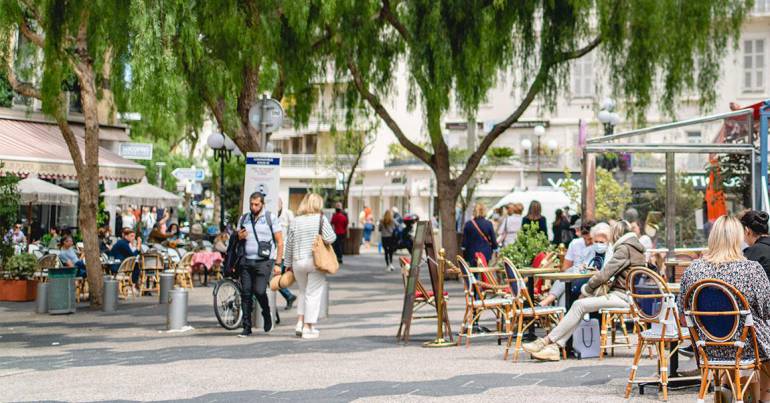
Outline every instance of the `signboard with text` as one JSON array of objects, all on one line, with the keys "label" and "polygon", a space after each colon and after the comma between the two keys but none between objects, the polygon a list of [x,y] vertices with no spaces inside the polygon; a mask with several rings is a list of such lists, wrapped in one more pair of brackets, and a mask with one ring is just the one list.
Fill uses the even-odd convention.
[{"label": "signboard with text", "polygon": [[281,154],[275,153],[247,153],[244,183],[243,202],[243,215],[249,211],[249,197],[254,192],[260,192],[265,194],[265,203],[267,210],[277,214],[280,185],[280,170]]},{"label": "signboard with text", "polygon": [[141,143],[120,143],[118,153],[122,157],[127,159],[140,160],[152,160],[153,154],[153,144]]}]

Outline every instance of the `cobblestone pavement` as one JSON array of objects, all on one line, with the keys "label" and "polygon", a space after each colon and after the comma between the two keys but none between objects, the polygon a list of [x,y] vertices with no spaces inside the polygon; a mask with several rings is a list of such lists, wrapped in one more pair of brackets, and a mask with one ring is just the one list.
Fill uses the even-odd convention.
[{"label": "cobblestone pavement", "polygon": [[[331,279],[330,317],[320,323],[321,338],[311,341],[294,338],[295,311],[281,311],[282,322],[269,335],[255,329],[255,336],[244,340],[218,326],[212,310],[212,287],[197,287],[190,294],[189,321],[194,330],[183,333],[165,332],[165,307],[157,305],[157,297],[143,297],[133,301],[122,301],[117,313],[103,313],[80,306],[77,314],[60,316],[34,314],[34,303],[0,303],[0,401],[271,401],[422,401],[429,400],[456,401],[601,402],[621,401],[632,353],[621,348],[616,357],[600,361],[593,359],[544,363],[534,362],[523,356],[521,362],[502,361],[502,348],[494,338],[474,338],[470,348],[424,349],[420,344],[435,337],[436,319],[415,320],[412,327],[412,340],[406,347],[395,343],[403,296],[403,284],[399,272],[386,272],[380,255],[368,254],[346,258],[340,274]],[[461,284],[451,281],[447,286],[451,296],[449,303],[453,329],[458,328],[464,305]],[[696,393],[693,389],[670,392],[670,401],[693,401]],[[658,401],[655,389],[640,397],[635,388],[633,401]],[[643,372],[651,373],[655,362],[645,359]]]}]

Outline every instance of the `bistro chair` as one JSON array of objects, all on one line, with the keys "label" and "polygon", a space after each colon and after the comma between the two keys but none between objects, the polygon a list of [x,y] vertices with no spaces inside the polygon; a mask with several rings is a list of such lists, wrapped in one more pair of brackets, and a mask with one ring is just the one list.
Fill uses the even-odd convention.
[{"label": "bistro chair", "polygon": [[132,278],[133,271],[136,263],[136,257],[128,257],[122,261],[116,274],[115,278],[118,282],[120,296],[127,299],[128,295],[129,290],[135,300],[136,296],[136,292]]},{"label": "bistro chair", "polygon": [[[641,326],[647,326],[646,330],[640,331],[625,393],[625,398],[629,397],[634,383],[643,382],[654,382],[662,384],[663,400],[668,400],[668,377],[669,361],[671,356],[678,353],[679,343],[689,338],[688,328],[681,329],[679,322],[679,315],[674,295],[670,291],[666,283],[658,273],[646,267],[639,266],[630,268],[627,278],[627,288],[632,307],[632,312],[635,321]],[[657,352],[659,374],[655,379],[635,380],[636,375],[643,348],[652,345]],[[671,348],[672,344],[676,347]]]},{"label": "bistro chair", "polygon": [[[432,306],[435,311],[436,305],[435,295],[433,291],[428,291],[418,278],[415,285],[415,297],[413,307],[413,315],[417,313],[417,311],[427,306]],[[409,271],[410,270],[411,258],[405,256],[400,258],[401,270],[404,287],[406,290]],[[413,319],[418,319],[435,318],[436,316],[431,314],[426,316],[413,316]],[[449,300],[448,292],[444,291],[444,299]]]},{"label": "bistro chair", "polygon": [[[498,340],[507,333],[509,335],[511,330],[512,312],[514,303],[512,299],[505,295],[503,291],[507,286],[503,285],[496,285],[485,283],[476,279],[475,275],[471,272],[468,264],[461,256],[457,256],[465,293],[466,307],[461,328],[458,334],[458,338],[457,345],[460,345],[464,336],[466,339],[466,347],[470,347],[470,340],[473,335],[473,327],[483,312],[488,311],[493,313],[496,318]],[[491,297],[486,296],[484,290],[494,289],[500,292]],[[506,332],[502,332],[503,324],[507,327]]]},{"label": "bistro chair", "polygon": [[187,252],[181,259],[178,264],[175,265],[173,271],[175,275],[175,283],[184,288],[194,288],[192,274],[192,260],[194,253],[192,252]]},{"label": "bistro chair", "polygon": [[[610,350],[610,354],[614,356],[615,347],[632,347],[631,339],[628,333],[626,325],[626,318],[631,315],[631,308],[601,308],[598,313],[600,314],[601,318],[600,343],[599,358],[601,361],[608,350]],[[616,328],[618,324],[620,326],[623,336],[623,342],[618,342]]]},{"label": "bistro chair", "polygon": [[[140,292],[139,290],[140,296],[149,291],[159,292],[159,275],[164,269],[163,256],[155,251],[150,251],[141,255],[140,260],[141,264],[140,269]],[[149,286],[150,281],[152,281],[154,285]]]},{"label": "bistro chair", "polygon": [[[756,332],[750,306],[745,297],[733,286],[721,280],[715,279],[705,279],[697,282],[687,291],[684,302],[685,318],[694,344],[700,359],[701,379],[698,402],[703,402],[704,396],[712,380],[717,391],[721,389],[722,379],[727,378],[736,401],[742,401],[748,387],[753,379],[758,381],[762,364],[759,357]],[[711,359],[714,348],[731,349],[734,353],[734,358],[726,360]],[[743,385],[741,378],[742,372],[746,379]],[[709,373],[713,374],[713,379],[709,380]]]},{"label": "bistro chair", "polygon": [[[509,285],[514,304],[512,317],[515,321],[516,331],[515,329],[516,340],[513,353],[513,361],[517,361],[520,350],[521,351],[523,333],[538,322],[543,329],[549,330],[553,326],[557,325],[563,318],[566,311],[564,307],[556,306],[548,306],[542,307],[534,303],[526,286],[525,281],[512,262],[507,258],[502,258],[504,268],[506,276],[506,281]],[[514,331],[509,333],[508,339],[504,353],[504,360],[507,360],[509,351],[513,342]],[[566,350],[561,346],[562,356],[566,359]]]}]

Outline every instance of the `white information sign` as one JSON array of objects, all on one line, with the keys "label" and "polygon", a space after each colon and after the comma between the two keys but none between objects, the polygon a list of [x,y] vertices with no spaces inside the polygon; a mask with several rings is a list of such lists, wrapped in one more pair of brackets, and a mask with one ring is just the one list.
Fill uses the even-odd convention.
[{"label": "white information sign", "polygon": [[280,168],[281,154],[275,153],[247,153],[244,184],[243,214],[249,212],[249,198],[252,193],[257,191],[266,195],[265,202],[268,211],[277,214],[280,185]]},{"label": "white information sign", "polygon": [[143,143],[120,143],[119,145],[118,154],[122,157],[127,159],[142,160],[152,160],[153,152],[153,144]]}]

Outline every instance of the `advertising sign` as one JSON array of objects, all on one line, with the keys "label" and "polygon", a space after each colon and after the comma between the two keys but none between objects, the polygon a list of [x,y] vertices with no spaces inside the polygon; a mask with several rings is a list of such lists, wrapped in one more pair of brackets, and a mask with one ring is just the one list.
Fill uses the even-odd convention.
[{"label": "advertising sign", "polygon": [[280,185],[280,168],[281,154],[273,153],[247,153],[244,184],[243,215],[249,211],[249,198],[252,193],[257,191],[265,194],[265,203],[268,210],[277,214]]},{"label": "advertising sign", "polygon": [[122,157],[127,159],[142,160],[152,160],[153,152],[153,144],[137,143],[119,143],[119,150],[118,154]]}]

